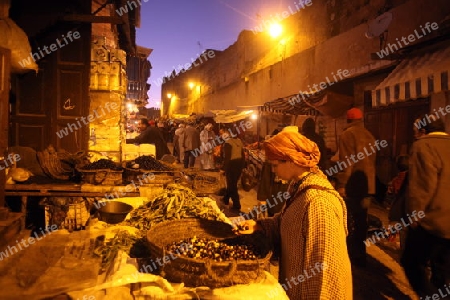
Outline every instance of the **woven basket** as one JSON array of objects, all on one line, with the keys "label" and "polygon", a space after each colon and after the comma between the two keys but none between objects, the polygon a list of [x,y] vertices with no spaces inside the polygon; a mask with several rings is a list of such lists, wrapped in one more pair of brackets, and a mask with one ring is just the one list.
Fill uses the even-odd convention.
[{"label": "woven basket", "polygon": [[193,188],[194,186],[194,191],[199,194],[214,194],[218,192],[220,190],[221,186],[221,179],[219,174],[219,177],[218,177],[202,175],[198,175],[194,177]]},{"label": "woven basket", "polygon": [[172,172],[163,171],[159,171],[141,170],[144,172],[150,174],[148,173],[152,173],[153,175],[151,182],[154,183],[162,183],[162,182],[166,183],[173,182],[175,179],[175,172],[171,171]]},{"label": "woven basket", "polygon": [[58,157],[57,153],[50,154],[47,150],[41,152],[37,152],[37,157],[40,165],[42,169],[46,175],[53,179],[64,180],[69,180],[70,176],[73,172],[73,169],[69,168],[66,163],[63,163]]},{"label": "woven basket", "polygon": [[82,174],[82,182],[97,185],[121,185],[123,181],[122,177],[123,175],[123,170],[118,171],[109,169],[87,170],[77,168],[76,170]]},{"label": "woven basket", "polygon": [[[173,183],[175,179],[174,174],[176,172],[170,171],[156,171],[139,169],[135,169],[125,168],[123,177],[126,182],[135,182],[135,183],[143,186],[147,185],[160,184],[164,185],[166,184]],[[145,173],[148,177],[143,176]]]},{"label": "woven basket", "polygon": [[[60,229],[76,230],[85,229],[85,228],[90,217],[89,209],[90,210],[89,202],[81,197],[54,197],[50,198],[45,198],[38,203],[44,207],[45,217],[45,226],[48,227],[55,225]],[[55,203],[58,198],[62,203]]]},{"label": "woven basket", "polygon": [[238,260],[222,262],[215,262],[211,260],[182,257],[168,260],[169,262],[162,265],[159,270],[161,275],[171,282],[183,283],[187,286],[193,287],[206,286],[212,288],[216,288],[230,286],[238,284],[247,284],[258,281],[264,277],[264,270],[268,269],[270,257],[272,253],[266,239],[257,234],[249,235],[236,236],[232,233],[230,225],[222,222],[193,218],[163,222],[151,227],[147,234],[147,238],[149,242],[149,247],[152,254],[152,261],[160,260],[165,261],[168,253],[164,248],[168,245],[181,240],[193,237],[215,239],[222,240],[231,238],[241,240],[256,246],[258,250],[262,253],[263,258],[256,260]]},{"label": "woven basket", "polygon": [[139,169],[137,169],[125,168],[123,174],[123,178],[125,182],[129,182],[136,181],[140,178],[142,179],[143,172]]}]

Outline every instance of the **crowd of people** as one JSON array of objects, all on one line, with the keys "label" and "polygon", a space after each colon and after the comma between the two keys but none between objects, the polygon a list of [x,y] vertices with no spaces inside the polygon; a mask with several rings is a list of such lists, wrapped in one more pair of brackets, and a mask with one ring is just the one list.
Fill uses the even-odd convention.
[{"label": "crowd of people", "polygon": [[[198,123],[193,119],[189,119],[185,122],[177,124],[173,123],[170,130],[164,130],[162,125],[157,129],[154,122],[150,122],[146,119],[141,119],[139,124],[140,134],[135,138],[134,142],[138,144],[144,143],[155,144],[156,152],[156,158],[160,160],[163,155],[171,153],[167,146],[167,141],[172,141],[173,145],[173,149],[172,153],[178,163],[182,163],[185,169],[193,169],[198,158],[200,161],[200,169],[206,171],[218,171],[223,172],[226,180],[226,186],[222,200],[224,204],[229,205],[230,198],[233,204],[232,208],[239,211],[241,207],[238,191],[238,182],[245,165],[244,145],[239,135],[232,132],[232,127],[228,125],[222,125],[219,131],[219,135],[215,134],[213,123]],[[219,140],[216,138],[220,136]]]}]

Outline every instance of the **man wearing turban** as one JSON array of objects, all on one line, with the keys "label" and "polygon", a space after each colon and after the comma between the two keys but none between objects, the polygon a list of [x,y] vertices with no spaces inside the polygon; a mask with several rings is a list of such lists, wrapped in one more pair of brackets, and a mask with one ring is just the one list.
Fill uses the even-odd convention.
[{"label": "man wearing turban", "polygon": [[290,299],[352,299],[352,283],[351,266],[346,244],[347,228],[347,210],[344,201],[317,166],[320,159],[320,153],[317,145],[296,131],[287,128],[264,143],[267,158],[271,163],[274,171],[280,178],[290,181],[288,192],[290,196],[286,201],[282,211],[271,218],[262,219],[257,221],[245,220],[237,233],[242,234],[250,234],[256,231],[262,231],[273,241],[281,246],[279,277],[279,281]]}]

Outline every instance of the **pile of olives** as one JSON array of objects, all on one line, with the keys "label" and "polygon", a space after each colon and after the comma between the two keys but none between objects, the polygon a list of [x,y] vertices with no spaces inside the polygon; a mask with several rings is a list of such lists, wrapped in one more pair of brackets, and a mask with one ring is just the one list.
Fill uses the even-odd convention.
[{"label": "pile of olives", "polygon": [[141,157],[137,157],[134,161],[127,162],[126,167],[129,168],[136,168],[136,166],[141,169],[145,170],[162,171],[173,171],[173,169],[163,164],[157,160],[152,156],[139,156]]},{"label": "pile of olives", "polygon": [[220,242],[217,240],[212,240],[204,238],[199,238],[193,237],[169,244],[166,248],[166,250],[173,254],[196,259],[211,259],[217,262],[237,260],[256,260],[259,256],[253,246],[242,244],[237,244],[230,242]]},{"label": "pile of olives", "polygon": [[108,169],[116,171],[120,171],[124,169],[111,160],[107,159],[101,159],[93,163],[91,163],[82,167],[81,169],[86,170],[91,170]]}]

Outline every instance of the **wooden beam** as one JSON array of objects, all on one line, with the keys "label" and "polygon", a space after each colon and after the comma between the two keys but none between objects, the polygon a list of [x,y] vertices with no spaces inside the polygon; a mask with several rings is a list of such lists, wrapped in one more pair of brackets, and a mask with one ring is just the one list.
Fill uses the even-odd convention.
[{"label": "wooden beam", "polygon": [[67,15],[61,16],[61,20],[64,21],[72,22],[93,23],[102,23],[119,24],[123,24],[124,22],[121,17],[111,16],[102,16],[88,15],[74,14],[70,14],[72,15]]}]

